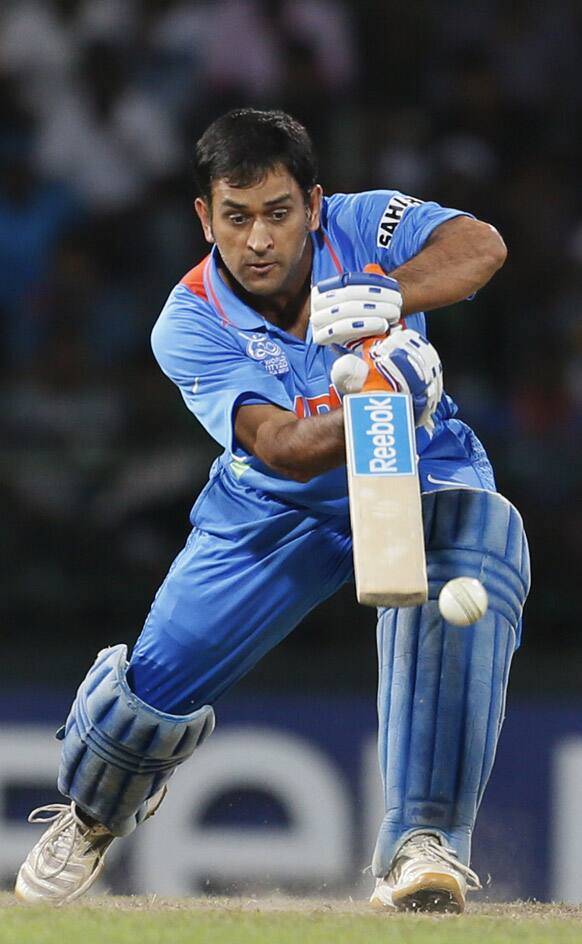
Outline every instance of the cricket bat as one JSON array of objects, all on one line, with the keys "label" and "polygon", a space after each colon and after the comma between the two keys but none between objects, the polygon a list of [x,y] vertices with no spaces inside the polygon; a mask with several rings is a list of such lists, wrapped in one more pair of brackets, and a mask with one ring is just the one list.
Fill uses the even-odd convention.
[{"label": "cricket bat", "polygon": [[357,599],[362,604],[373,606],[399,607],[414,606],[426,602],[428,594],[422,513],[412,404],[409,394],[393,392],[382,376],[371,370],[362,393],[346,395],[343,400],[350,513],[353,542],[353,553]]}]

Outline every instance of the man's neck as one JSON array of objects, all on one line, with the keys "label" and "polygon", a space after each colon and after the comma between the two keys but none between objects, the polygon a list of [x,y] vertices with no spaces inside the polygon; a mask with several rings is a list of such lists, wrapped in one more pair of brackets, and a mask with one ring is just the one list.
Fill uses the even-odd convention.
[{"label": "man's neck", "polygon": [[255,295],[246,291],[232,276],[218,255],[217,264],[222,277],[237,297],[260,314],[271,323],[285,331],[304,340],[306,335],[309,317],[309,304],[313,250],[311,240],[307,240],[304,256],[298,269],[296,278],[291,286],[274,295],[268,296]]}]

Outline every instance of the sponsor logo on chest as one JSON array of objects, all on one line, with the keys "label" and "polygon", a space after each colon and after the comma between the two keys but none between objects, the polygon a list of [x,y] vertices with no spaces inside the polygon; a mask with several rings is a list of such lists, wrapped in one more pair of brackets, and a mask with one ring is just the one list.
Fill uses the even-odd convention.
[{"label": "sponsor logo on chest", "polygon": [[269,374],[278,375],[289,372],[289,364],[286,355],[278,344],[269,337],[259,333],[255,333],[251,335],[240,334],[246,341],[246,352],[248,356],[257,361],[261,362],[264,368]]},{"label": "sponsor logo on chest", "polygon": [[412,206],[420,205],[423,201],[410,196],[400,195],[392,197],[384,212],[379,224],[377,234],[377,246],[384,248],[388,248],[391,242],[396,229],[399,224],[406,209]]}]

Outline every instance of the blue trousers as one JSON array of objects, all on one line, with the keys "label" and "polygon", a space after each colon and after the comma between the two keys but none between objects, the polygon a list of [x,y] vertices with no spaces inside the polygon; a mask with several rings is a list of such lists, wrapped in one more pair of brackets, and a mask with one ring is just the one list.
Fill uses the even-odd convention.
[{"label": "blue trousers", "polygon": [[[140,698],[157,709],[173,714],[186,714],[215,701],[303,620],[306,614],[353,578],[351,535],[348,515],[318,516],[245,487],[244,480],[233,480],[227,470],[221,467],[205,488],[192,511],[193,530],[156,596],[132,655],[128,676],[130,686]],[[478,442],[472,439],[465,453],[453,458],[434,455],[430,448],[420,462],[421,488],[426,492],[452,485],[494,490],[493,472]]]}]

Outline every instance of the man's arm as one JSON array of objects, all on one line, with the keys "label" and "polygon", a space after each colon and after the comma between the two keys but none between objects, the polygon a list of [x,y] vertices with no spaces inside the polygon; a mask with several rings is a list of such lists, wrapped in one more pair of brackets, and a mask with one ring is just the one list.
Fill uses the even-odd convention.
[{"label": "man's arm", "polygon": [[295,481],[306,482],[317,475],[345,464],[345,441],[342,409],[311,417],[301,418],[272,404],[241,405],[237,412],[235,422],[235,439],[248,452],[252,453],[269,467]]},{"label": "man's arm", "polygon": [[437,225],[418,253],[389,272],[376,264],[367,265],[364,273],[345,273],[320,282],[311,291],[311,322],[315,343],[326,345],[351,346],[367,337],[384,335],[405,315],[440,308],[468,298],[481,288],[503,264],[507,255],[505,244],[496,229],[489,224],[462,215]]},{"label": "man's arm", "polygon": [[388,274],[397,281],[403,298],[402,315],[436,309],[465,299],[481,288],[503,264],[507,255],[507,250],[501,237],[492,225],[467,217],[460,216],[443,223],[434,230],[423,249],[414,257]]}]

